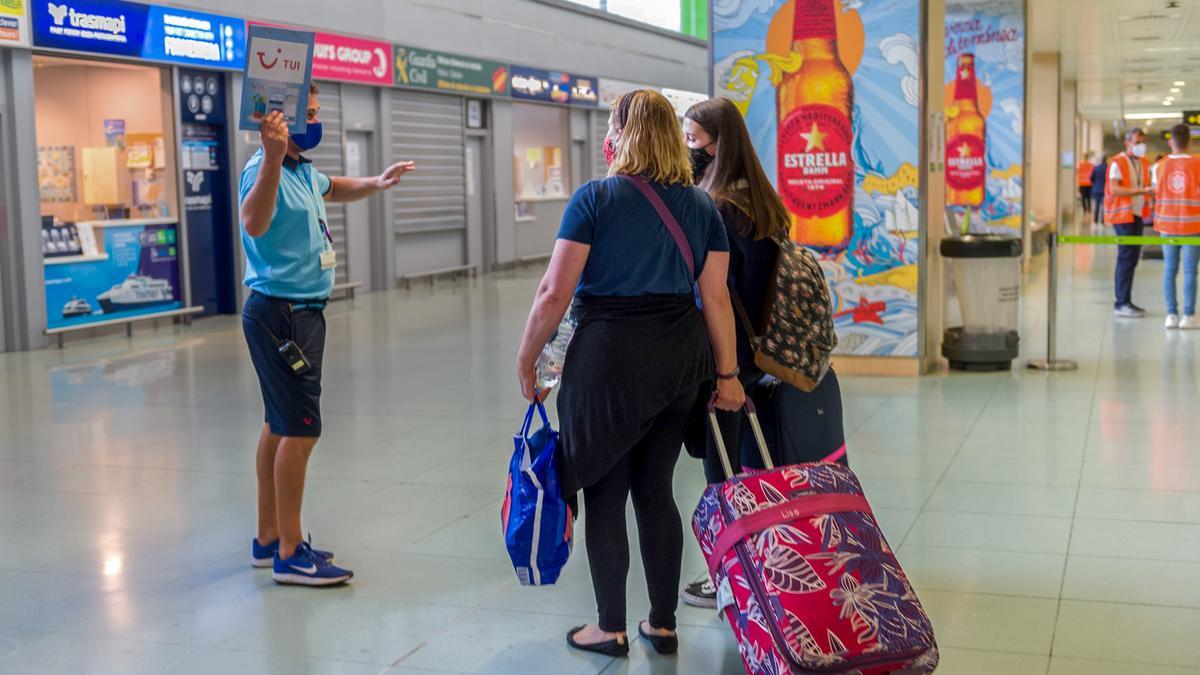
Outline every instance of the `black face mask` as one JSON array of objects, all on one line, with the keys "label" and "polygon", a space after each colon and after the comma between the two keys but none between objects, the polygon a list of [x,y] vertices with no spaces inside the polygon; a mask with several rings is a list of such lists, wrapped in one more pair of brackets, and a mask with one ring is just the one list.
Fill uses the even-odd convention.
[{"label": "black face mask", "polygon": [[714,159],[714,156],[709,154],[706,148],[696,148],[690,149],[691,158],[693,169],[693,180],[698,183],[704,176],[707,169]]}]

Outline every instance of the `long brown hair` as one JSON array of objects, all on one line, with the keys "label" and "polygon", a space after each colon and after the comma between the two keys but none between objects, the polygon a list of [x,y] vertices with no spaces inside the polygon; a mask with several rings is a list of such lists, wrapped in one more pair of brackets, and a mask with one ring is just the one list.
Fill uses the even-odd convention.
[{"label": "long brown hair", "polygon": [[613,107],[610,122],[613,130],[621,132],[614,161],[609,172],[609,176],[624,174],[641,175],[655,182],[669,184],[693,185],[690,157],[673,107],[663,95],[654,90],[638,90],[624,94]]},{"label": "long brown hair", "polygon": [[758,240],[765,239],[781,232],[787,232],[790,227],[791,216],[765,174],[757,156],[744,120],[737,106],[727,98],[715,98],[694,105],[684,115],[703,128],[717,144],[717,152],[699,185],[719,203],[728,203],[742,211],[750,218],[752,231],[740,233]]}]

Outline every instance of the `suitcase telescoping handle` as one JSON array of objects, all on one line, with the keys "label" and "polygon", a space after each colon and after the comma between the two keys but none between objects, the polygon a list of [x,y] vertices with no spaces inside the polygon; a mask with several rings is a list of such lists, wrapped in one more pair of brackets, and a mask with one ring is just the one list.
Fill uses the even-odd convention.
[{"label": "suitcase telescoping handle", "polygon": [[[720,459],[727,479],[733,478],[734,474],[732,466],[716,415],[716,394],[708,406],[708,416],[712,434],[715,441]],[[746,398],[744,410],[748,417],[764,466],[768,470],[774,469],[774,465],[769,453],[755,407],[750,399]]]}]

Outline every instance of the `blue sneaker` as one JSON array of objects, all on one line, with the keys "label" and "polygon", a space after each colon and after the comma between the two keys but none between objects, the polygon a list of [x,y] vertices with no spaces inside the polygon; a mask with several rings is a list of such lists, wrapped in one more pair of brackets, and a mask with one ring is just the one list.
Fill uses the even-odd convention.
[{"label": "blue sneaker", "polygon": [[[278,539],[271,543],[265,546],[260,544],[257,538],[252,538],[252,567],[263,569],[273,567],[276,554],[278,550],[279,543]],[[329,551],[323,551],[314,549],[313,552],[319,557],[323,558],[327,561],[332,561],[334,558],[334,553]],[[311,535],[309,535],[307,542],[311,545]]]},{"label": "blue sneaker", "polygon": [[353,577],[353,572],[336,566],[316,553],[308,543],[301,543],[296,549],[293,556],[285,560],[276,555],[273,562],[273,579],[276,583],[309,586],[332,586],[345,583]]}]

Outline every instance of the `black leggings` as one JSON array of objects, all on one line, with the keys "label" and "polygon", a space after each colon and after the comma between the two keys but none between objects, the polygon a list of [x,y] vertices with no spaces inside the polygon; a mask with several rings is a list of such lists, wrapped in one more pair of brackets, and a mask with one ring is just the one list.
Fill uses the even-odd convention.
[{"label": "black leggings", "polygon": [[687,423],[695,402],[693,395],[681,397],[658,415],[647,434],[599,481],[583,490],[586,522],[586,544],[601,630],[608,632],[626,632],[626,583],[630,562],[629,544],[626,526],[626,504],[632,495],[651,608],[649,618],[652,627],[675,630],[683,546],[683,534],[679,512],[673,496],[673,478]]}]

